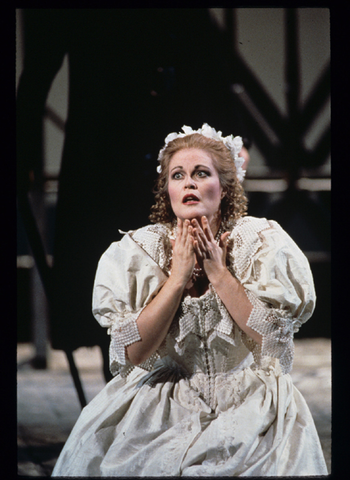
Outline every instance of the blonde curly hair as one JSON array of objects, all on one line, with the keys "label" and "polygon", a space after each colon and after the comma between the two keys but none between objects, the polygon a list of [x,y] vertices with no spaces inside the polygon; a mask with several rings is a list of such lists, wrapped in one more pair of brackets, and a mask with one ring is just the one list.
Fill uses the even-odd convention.
[{"label": "blonde curly hair", "polygon": [[222,224],[225,229],[229,229],[238,218],[246,215],[248,201],[243,189],[236,175],[236,168],[234,162],[228,149],[223,143],[204,136],[198,133],[194,133],[183,137],[179,137],[169,142],[160,158],[161,172],[157,178],[153,192],[155,195],[155,203],[151,208],[151,213],[149,218],[152,223],[172,223],[176,218],[171,206],[168,190],[169,164],[171,159],[175,153],[184,148],[198,148],[206,151],[211,157],[219,176],[221,186],[225,195],[221,202],[221,218]]}]

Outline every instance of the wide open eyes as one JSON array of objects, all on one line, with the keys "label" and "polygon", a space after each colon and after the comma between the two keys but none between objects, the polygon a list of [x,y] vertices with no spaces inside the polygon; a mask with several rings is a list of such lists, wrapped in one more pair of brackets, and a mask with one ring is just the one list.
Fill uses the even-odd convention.
[{"label": "wide open eyes", "polygon": [[[197,170],[193,173],[192,177],[203,178],[210,176],[210,172],[207,170]],[[184,173],[181,171],[177,171],[172,174],[171,178],[175,180],[180,180],[184,177]]]}]

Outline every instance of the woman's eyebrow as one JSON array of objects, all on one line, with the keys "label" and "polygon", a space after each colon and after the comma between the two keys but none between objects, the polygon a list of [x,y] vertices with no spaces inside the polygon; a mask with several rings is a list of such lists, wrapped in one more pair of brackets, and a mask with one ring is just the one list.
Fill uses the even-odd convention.
[{"label": "woman's eyebrow", "polygon": [[176,166],[172,168],[171,171],[172,171],[178,168],[183,169],[183,167],[181,166]]},{"label": "woman's eyebrow", "polygon": [[202,168],[206,168],[210,170],[210,167],[207,165],[200,164],[198,165],[197,165],[193,168],[195,169]]},{"label": "woman's eyebrow", "polygon": [[[196,170],[200,168],[206,168],[210,170],[210,167],[208,165],[198,164],[199,165],[195,165],[194,170]],[[179,165],[174,167],[169,171],[172,171],[176,169],[183,169],[183,166]]]}]

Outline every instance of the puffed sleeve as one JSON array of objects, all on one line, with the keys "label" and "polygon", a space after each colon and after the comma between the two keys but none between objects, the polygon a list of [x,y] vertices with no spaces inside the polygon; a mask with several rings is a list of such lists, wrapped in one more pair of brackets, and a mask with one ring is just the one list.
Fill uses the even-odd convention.
[{"label": "puffed sleeve", "polygon": [[[112,374],[121,373],[124,377],[131,371],[133,367],[126,357],[125,347],[141,339],[136,322],[138,317],[146,306],[158,292],[164,283],[167,277],[154,260],[134,241],[130,235],[126,234],[119,242],[112,243],[102,256],[98,264],[94,283],[92,313],[101,326],[107,327],[111,338],[109,354],[110,358],[110,367]],[[147,369],[151,366],[155,359],[151,358],[139,366]]]},{"label": "puffed sleeve", "polygon": [[234,273],[244,287],[249,300],[253,306],[247,325],[262,336],[262,346],[256,343],[242,331],[242,340],[252,352],[257,363],[261,362],[263,357],[269,357],[278,358],[283,373],[291,372],[294,353],[293,337],[303,323],[309,319],[314,311],[316,298],[312,274],[307,258],[291,238],[280,226],[277,222],[251,217],[244,217],[233,230],[231,237],[233,241],[232,256]]}]

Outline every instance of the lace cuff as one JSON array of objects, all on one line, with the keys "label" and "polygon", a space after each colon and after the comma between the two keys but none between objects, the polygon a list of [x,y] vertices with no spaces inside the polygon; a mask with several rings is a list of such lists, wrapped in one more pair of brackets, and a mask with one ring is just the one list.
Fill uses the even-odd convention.
[{"label": "lace cuff", "polygon": [[140,336],[136,321],[139,316],[143,310],[144,307],[135,313],[131,313],[128,319],[123,322],[118,322],[108,329],[107,333],[111,335],[110,352],[110,359],[117,362],[122,365],[126,365],[126,356],[125,347],[134,343],[141,340],[141,336]]},{"label": "lace cuff", "polygon": [[298,331],[302,323],[297,319],[293,319],[292,315],[285,310],[269,308],[253,293],[245,288],[246,295],[253,306],[247,325],[262,336],[262,345],[257,344],[242,331],[242,339],[246,345],[252,352],[256,363],[262,363],[262,357],[269,357],[278,358],[283,374],[291,372],[294,355],[294,346],[293,341],[294,333]]},{"label": "lace cuff", "polygon": [[[126,353],[126,347],[136,342],[142,340],[137,325],[137,320],[146,305],[137,312],[129,314],[128,318],[121,323],[118,323],[109,328],[107,333],[110,334],[111,338],[109,350],[110,370],[113,375],[121,374],[122,377],[126,377],[135,367],[127,358]],[[147,371],[151,370],[155,362],[159,357],[158,353],[153,353],[150,358],[138,365],[138,367],[142,368]]]}]

